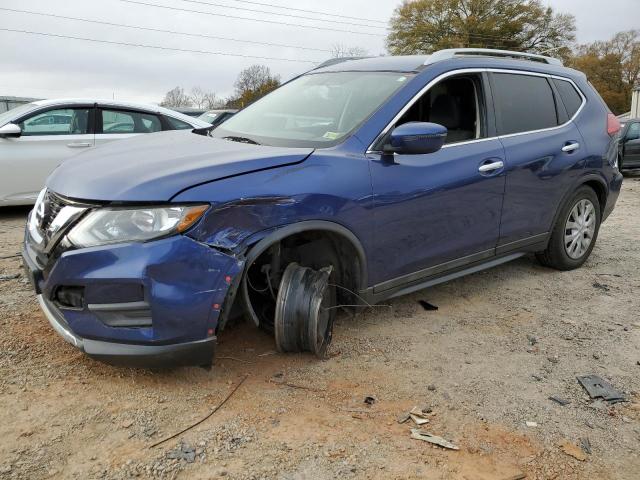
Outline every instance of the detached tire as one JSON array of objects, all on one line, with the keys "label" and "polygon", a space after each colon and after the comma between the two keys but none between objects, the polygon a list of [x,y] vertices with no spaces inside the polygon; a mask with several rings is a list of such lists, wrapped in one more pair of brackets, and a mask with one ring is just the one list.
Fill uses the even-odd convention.
[{"label": "detached tire", "polygon": [[598,198],[593,189],[585,185],[577,189],[570,199],[562,209],[554,227],[546,250],[535,255],[543,265],[560,270],[570,270],[580,267],[590,255],[596,242],[601,220],[601,211]]},{"label": "detached tire", "polygon": [[277,297],[274,324],[275,338],[277,349],[281,352],[296,352],[309,351],[320,357],[324,357],[332,338],[333,325],[336,313],[336,292],[334,287],[329,284],[330,269],[314,270],[307,267],[302,267],[295,263],[291,263],[286,268],[281,281]]}]

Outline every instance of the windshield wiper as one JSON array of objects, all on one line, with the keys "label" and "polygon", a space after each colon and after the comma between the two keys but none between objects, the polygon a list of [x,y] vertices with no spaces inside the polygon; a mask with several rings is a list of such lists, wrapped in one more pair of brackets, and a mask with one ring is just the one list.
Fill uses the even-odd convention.
[{"label": "windshield wiper", "polygon": [[261,145],[256,141],[247,137],[237,136],[226,136],[222,138],[224,139],[241,143],[251,144],[256,145]]}]

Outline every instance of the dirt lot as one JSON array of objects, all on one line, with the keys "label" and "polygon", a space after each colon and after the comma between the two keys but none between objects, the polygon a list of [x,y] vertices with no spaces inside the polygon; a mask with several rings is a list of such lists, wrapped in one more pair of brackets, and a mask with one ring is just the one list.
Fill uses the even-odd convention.
[{"label": "dirt lot", "polygon": [[[392,301],[390,306],[339,317],[329,360],[319,361],[308,355],[275,355],[271,338],[245,323],[228,329],[220,338],[219,357],[213,369],[186,368],[160,372],[113,368],[85,358],[55,334],[41,314],[27,282],[20,274],[19,248],[26,210],[0,210],[0,478],[216,478],[261,479],[402,478],[500,480],[520,478],[521,472],[528,479],[640,479],[640,192],[640,175],[627,176],[617,209],[602,229],[592,257],[581,270],[563,273],[543,268],[528,258]],[[422,428],[456,443],[461,450],[450,451],[410,438],[410,422],[398,424],[397,417],[415,406],[431,408],[430,423]],[[594,373],[603,376],[628,395],[631,402],[611,406],[590,399],[575,377]],[[246,375],[247,379],[220,410],[194,429],[153,449],[149,446],[206,416]],[[589,441],[592,451],[579,460],[562,451],[563,441],[578,446],[581,439]],[[438,311],[425,311],[417,301],[426,300],[439,307]],[[565,407],[548,399],[552,394],[570,401]],[[362,402],[367,395],[376,397],[372,406]]]}]

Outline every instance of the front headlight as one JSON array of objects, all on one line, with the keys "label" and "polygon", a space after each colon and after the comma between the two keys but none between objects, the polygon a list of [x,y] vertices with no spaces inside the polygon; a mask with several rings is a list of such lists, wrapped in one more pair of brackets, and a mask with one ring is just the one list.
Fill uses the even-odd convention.
[{"label": "front headlight", "polygon": [[145,208],[110,208],[98,209],[91,212],[72,229],[67,238],[75,247],[87,247],[113,243],[137,241],[145,241],[185,231],[195,223],[207,211],[208,205],[190,206],[153,207]]}]

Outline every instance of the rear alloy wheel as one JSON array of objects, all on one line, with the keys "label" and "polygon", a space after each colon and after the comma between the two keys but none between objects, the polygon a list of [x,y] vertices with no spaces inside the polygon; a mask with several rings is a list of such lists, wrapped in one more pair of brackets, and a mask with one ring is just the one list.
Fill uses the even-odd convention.
[{"label": "rear alloy wheel", "polygon": [[596,217],[595,208],[592,202],[586,198],[576,203],[570,213],[565,225],[565,250],[568,256],[573,259],[580,259],[588,250],[593,240],[595,233]]},{"label": "rear alloy wheel", "polygon": [[537,254],[538,260],[544,265],[560,270],[570,270],[580,267],[589,256],[595,244],[601,220],[599,199],[593,189],[585,185],[579,188],[563,208],[554,227],[546,250]]}]

